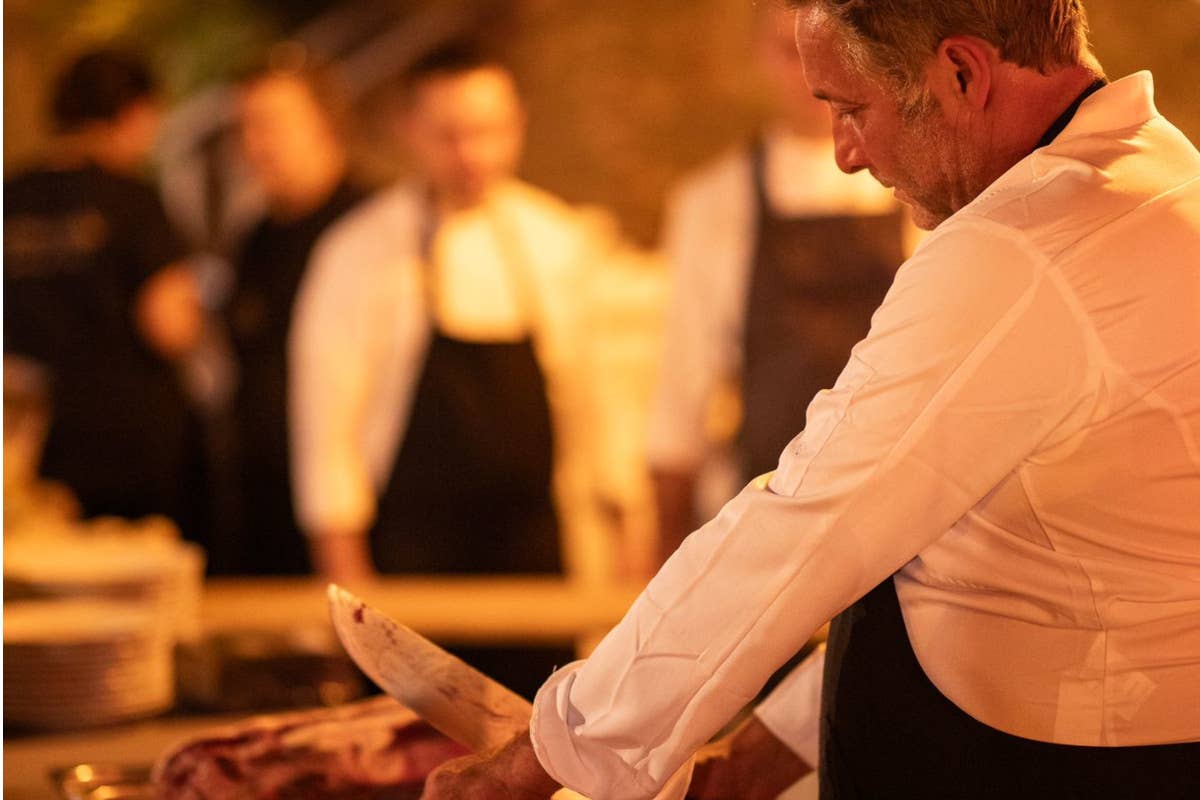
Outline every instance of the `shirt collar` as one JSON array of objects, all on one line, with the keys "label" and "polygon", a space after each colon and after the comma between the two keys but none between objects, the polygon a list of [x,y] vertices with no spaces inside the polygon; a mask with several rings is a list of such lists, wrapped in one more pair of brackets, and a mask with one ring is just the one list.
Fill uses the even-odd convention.
[{"label": "shirt collar", "polygon": [[1096,91],[1081,102],[1065,127],[1054,139],[1050,146],[1036,149],[1030,155],[1018,162],[955,216],[970,208],[978,212],[1014,186],[1024,186],[1031,180],[1040,178],[1048,167],[1045,157],[1070,152],[1069,140],[1100,132],[1121,130],[1144,124],[1158,114],[1153,98],[1153,79],[1149,71],[1142,71],[1110,83]]},{"label": "shirt collar", "polygon": [[1049,145],[1068,125],[1074,117],[1082,104],[1086,99],[1107,85],[1107,79],[1100,78],[1089,85],[1057,118],[1049,127],[1038,142],[1037,147],[1043,147]]},{"label": "shirt collar", "polygon": [[1075,136],[1102,131],[1113,131],[1141,125],[1159,114],[1154,103],[1153,77],[1149,71],[1141,71],[1112,82],[1084,100],[1066,127],[1055,140],[1057,144]]}]

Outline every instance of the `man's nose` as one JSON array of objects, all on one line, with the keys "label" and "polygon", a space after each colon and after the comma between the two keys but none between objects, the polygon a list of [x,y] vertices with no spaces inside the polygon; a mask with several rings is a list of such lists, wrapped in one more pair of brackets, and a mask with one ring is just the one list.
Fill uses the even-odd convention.
[{"label": "man's nose", "polygon": [[835,149],[835,159],[840,170],[848,174],[852,174],[867,168],[870,166],[859,137],[855,132],[846,129],[846,125],[839,125],[835,123],[834,129]]}]

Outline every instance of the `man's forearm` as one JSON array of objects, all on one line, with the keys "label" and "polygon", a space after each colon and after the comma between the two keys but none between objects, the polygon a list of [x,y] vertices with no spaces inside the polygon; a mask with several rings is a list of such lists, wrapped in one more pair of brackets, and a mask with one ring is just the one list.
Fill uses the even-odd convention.
[{"label": "man's forearm", "polygon": [[199,288],[192,270],[185,263],[175,263],[161,268],[147,279],[139,289],[134,301],[133,314],[135,325],[144,343],[163,358],[172,361],[182,358],[199,344],[204,326],[204,314],[200,299]]},{"label": "man's forearm", "polygon": [[723,745],[723,752],[698,764],[687,796],[693,800],[772,800],[811,771],[813,767],[793,751],[755,716],[751,715]]}]

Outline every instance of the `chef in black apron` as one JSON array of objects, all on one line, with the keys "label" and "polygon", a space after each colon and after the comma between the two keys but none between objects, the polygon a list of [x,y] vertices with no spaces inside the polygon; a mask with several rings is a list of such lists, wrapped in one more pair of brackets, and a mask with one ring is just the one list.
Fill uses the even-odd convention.
[{"label": "chef in black apron", "polygon": [[[804,428],[806,408],[818,391],[832,387],[856,342],[862,339],[904,256],[906,222],[900,207],[866,176],[842,176],[834,163],[826,109],[808,96],[794,42],[792,14],[782,5],[763,4],[757,11],[753,51],[778,107],[762,132],[737,153],[736,178],[728,160],[715,162],[684,184],[673,204],[666,245],[677,273],[672,323],[652,419],[649,446],[659,513],[660,559],[664,561],[701,521],[697,505],[723,501],[756,476],[775,469],[781,450]],[[697,418],[714,417],[710,385],[736,385],[740,420],[733,446],[713,462],[704,451],[727,435],[698,430]],[[719,488],[711,479],[722,471],[722,459],[730,461],[739,483],[721,475]],[[689,239],[702,240],[714,250],[709,259]],[[784,175],[790,190],[776,189],[771,179]],[[743,292],[739,303],[726,299]],[[730,236],[730,219],[738,230]]]},{"label": "chef in black apron", "polygon": [[[748,149],[752,230],[744,300],[740,314],[740,423],[732,451],[740,486],[775,468],[783,448],[804,428],[806,408],[818,392],[832,387],[856,343],[867,335],[872,314],[882,301],[904,256],[905,216],[899,208],[859,213],[835,210],[796,215],[782,213],[773,206],[767,185],[768,141],[760,136]],[[691,484],[697,476],[670,464],[671,457],[655,468],[660,514],[661,557],[664,561],[695,524]],[[656,413],[657,424],[681,402],[689,402],[685,392],[673,388],[672,381],[688,379],[665,368]],[[651,441],[651,459],[660,459],[654,451],[657,444]],[[678,292],[692,289],[681,284]],[[706,323],[721,327],[724,322]]]},{"label": "chef in black apron", "polygon": [[[575,333],[569,291],[583,262],[577,218],[563,203],[513,178],[525,125],[519,94],[509,69],[471,42],[452,41],[431,51],[411,65],[403,80],[396,129],[412,159],[415,175],[371,197],[318,241],[300,293],[290,335],[291,405],[296,505],[318,573],[350,585],[372,574],[561,574],[560,525],[553,490],[556,445],[543,366]],[[556,665],[568,662],[574,652],[564,648],[528,666],[518,657],[467,660],[516,689],[530,695]]]},{"label": "chef in black apron", "polygon": [[805,410],[816,392],[832,387],[855,345],[869,330],[871,313],[879,306],[903,257],[903,219],[900,210],[885,214],[786,217],[773,210],[765,190],[765,144],[759,139],[751,152],[757,231],[745,312],[742,376],[742,421],[737,444],[743,483],[774,469],[783,448],[804,426]]},{"label": "chef in black apron", "polygon": [[[889,578],[832,620],[828,639],[822,696],[819,769],[822,800],[872,800],[876,798],[931,798],[1087,800],[1098,796],[1166,800],[1200,797],[1200,743],[1122,748],[1072,746],[1035,741],[1007,734],[975,720],[947,699],[925,675],[910,644],[893,578]],[[1106,83],[1097,80],[1051,127],[1037,146],[1047,146],[1065,128],[1082,102]]]},{"label": "chef in black apron", "polygon": [[[431,336],[402,440],[390,478],[378,499],[376,520],[369,538],[373,564],[383,574],[557,574],[562,572],[559,523],[552,495],[554,437],[544,375],[535,353],[539,305],[521,240],[498,208],[487,211],[520,314],[527,326],[525,335],[514,341],[481,341],[458,338],[444,330],[438,317],[438,263],[430,243],[420,271]],[[455,647],[449,648],[468,663],[529,698],[553,669],[575,658],[569,647]]]},{"label": "chef in black apron", "polygon": [[[1071,746],[1041,742],[1007,734],[977,721],[946,698],[926,676],[911,646],[893,577],[887,579],[832,620],[827,643],[821,694],[819,780],[822,800],[868,800],[876,798],[1005,798],[1051,798],[1070,800],[1096,797],[1161,798],[1200,798],[1200,743],[1120,748]],[[1082,101],[1105,84],[1098,80],[1049,129],[1037,146],[1046,146],[1067,126]],[[794,772],[802,766],[791,759],[785,769]],[[702,780],[697,796],[706,796]]]}]

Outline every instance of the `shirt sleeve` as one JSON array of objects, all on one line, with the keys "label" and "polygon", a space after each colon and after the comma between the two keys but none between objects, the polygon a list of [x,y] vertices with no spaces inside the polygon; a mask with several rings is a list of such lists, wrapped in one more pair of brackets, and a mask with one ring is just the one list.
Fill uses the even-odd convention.
[{"label": "shirt sleeve", "polygon": [[595,800],[630,800],[652,796],[675,769],[760,691],[767,678],[808,640],[814,630],[943,535],[1024,458],[1079,418],[1086,375],[1085,338],[1056,274],[1026,241],[1002,226],[968,219],[957,221],[929,240],[900,271],[892,289],[832,390],[820,392],[809,408],[805,430],[788,445],[772,477],[750,484],[712,520],[684,542],[588,660],[556,672],[537,695],[531,734],[540,761],[557,780]]},{"label": "shirt sleeve", "polygon": [[821,698],[825,660],[825,649],[823,645],[788,674],[784,679],[754,710],[754,714],[772,733],[809,766],[815,768],[819,761],[819,739]]},{"label": "shirt sleeve", "polygon": [[711,394],[720,377],[733,371],[740,356],[741,315],[750,258],[752,201],[746,158],[719,163],[711,173],[703,174],[680,187],[668,204],[662,247],[671,271],[670,295],[661,365],[649,421],[648,456],[653,467],[687,472],[702,463],[707,442],[705,425]]},{"label": "shirt sleeve", "polygon": [[288,405],[294,496],[300,528],[308,534],[366,532],[375,517],[375,497],[369,468],[361,450],[361,430],[367,415],[368,376],[375,351],[370,335],[371,310],[368,265],[358,259],[353,240],[336,227],[316,244],[298,295],[289,334]]}]

